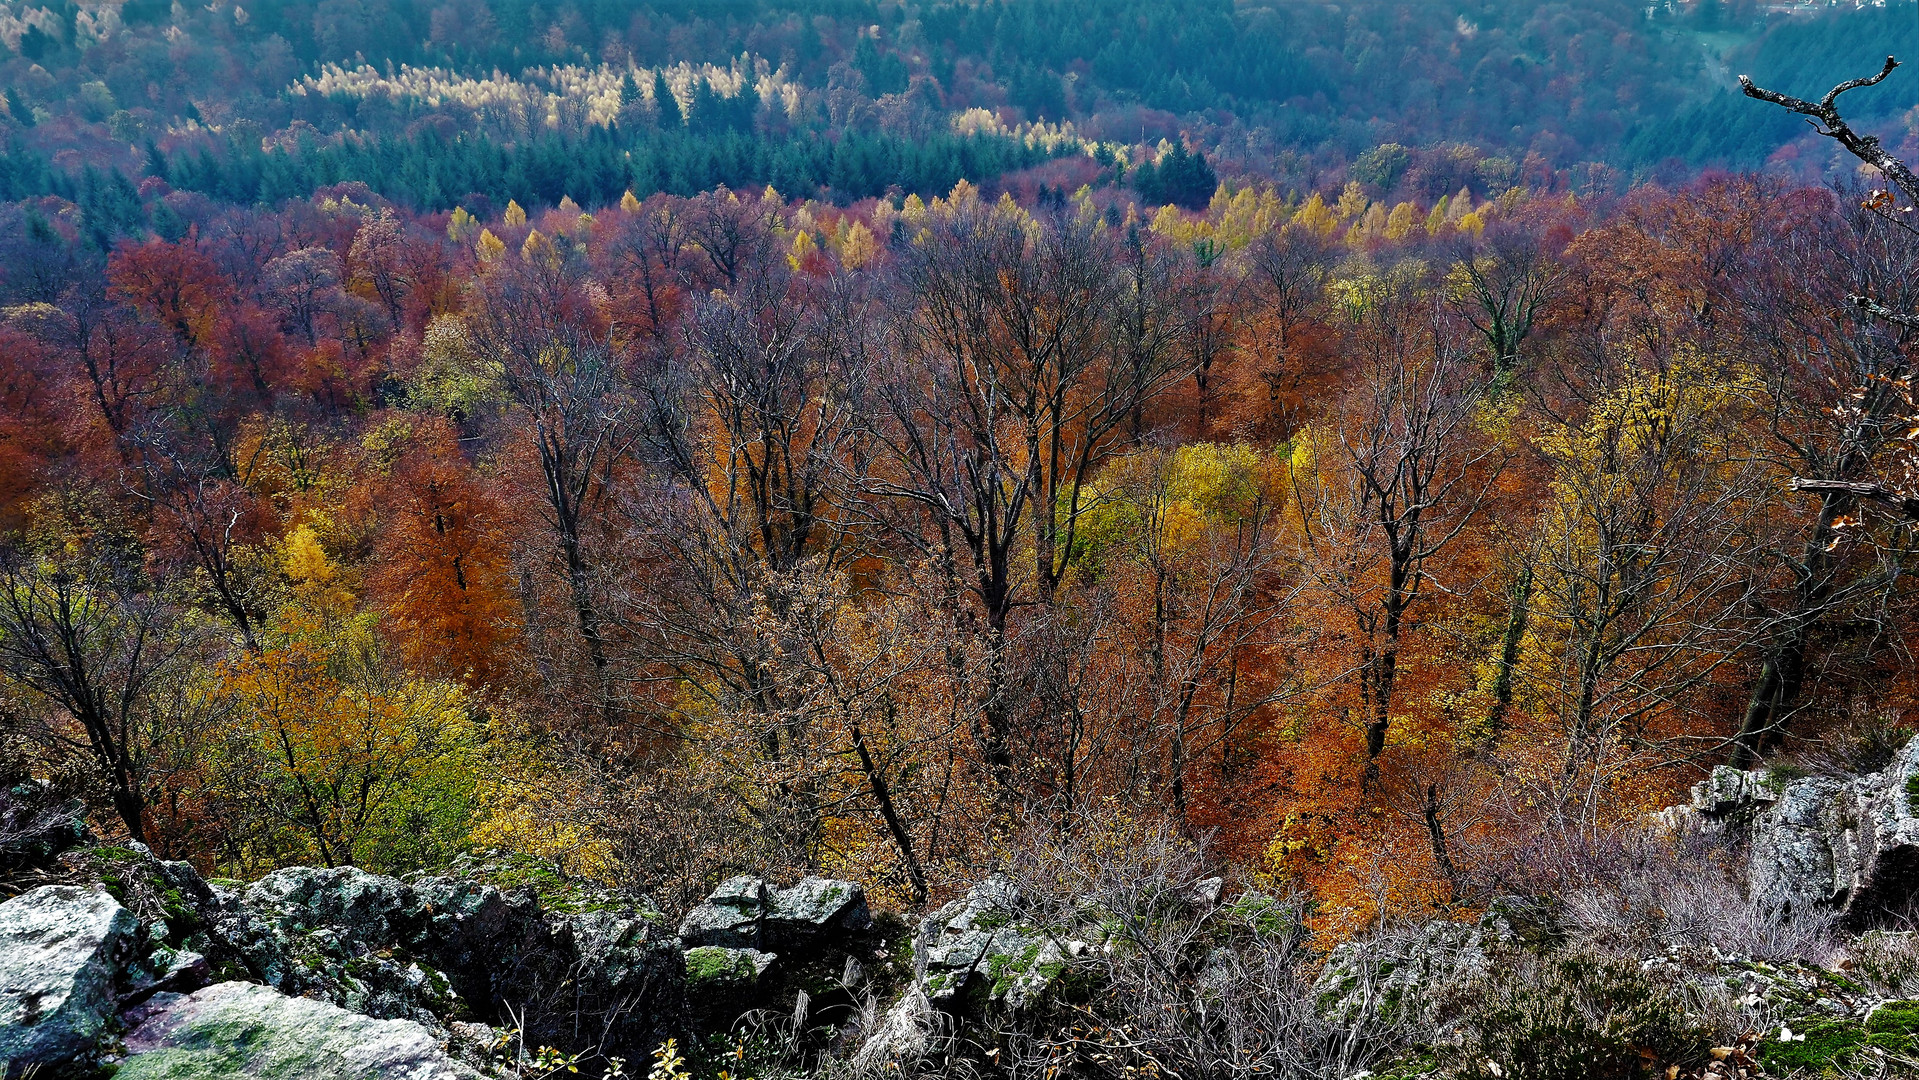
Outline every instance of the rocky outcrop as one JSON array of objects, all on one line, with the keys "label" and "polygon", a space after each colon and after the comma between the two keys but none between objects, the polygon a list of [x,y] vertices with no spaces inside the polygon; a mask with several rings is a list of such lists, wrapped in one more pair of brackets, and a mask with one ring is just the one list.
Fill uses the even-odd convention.
[{"label": "rocky outcrop", "polygon": [[121,1080],[222,1080],[229,1078],[304,1080],[363,1080],[370,1077],[410,1080],[481,1080],[483,1074],[449,1057],[426,1026],[406,1020],[370,1018],[319,1000],[289,997],[257,983],[224,982],[188,995],[160,994],[127,1018],[129,1029],[123,1041],[128,1055],[115,1074]]},{"label": "rocky outcrop", "polygon": [[816,1013],[856,1008],[848,983],[852,975],[874,960],[871,941],[874,924],[861,885],[848,881],[810,876],[785,889],[755,876],[737,876],[724,882],[686,915],[677,932],[684,949],[688,1022],[702,1030],[726,1030],[743,1014],[762,1009],[792,1010],[803,997]]},{"label": "rocky outcrop", "polygon": [[736,949],[792,949],[863,933],[874,925],[861,886],[847,881],[807,876],[790,888],[775,888],[759,877],[739,876],[725,881],[683,919],[678,935],[689,948],[706,946]]},{"label": "rocky outcrop", "polygon": [[859,885],[810,877],[786,889],[747,877],[725,883],[688,919],[686,944],[646,897],[532,875],[549,890],[544,898],[529,884],[507,889],[473,877],[437,876],[404,881],[352,868],[287,867],[239,888],[212,888],[188,864],[164,862],[136,844],[75,850],[34,870],[88,883],[44,885],[0,907],[0,1061],[19,1065],[69,1062],[82,1069],[118,1060],[115,1040],[124,1038],[128,1076],[468,1076],[511,1027],[524,1047],[550,1046],[643,1060],[664,1041],[728,1027],[745,1010],[811,995],[817,1009],[837,978],[873,958],[869,932],[874,925]]},{"label": "rocky outcrop", "polygon": [[107,893],[74,886],[48,885],[0,904],[0,1075],[6,1075],[8,1061],[17,1067],[63,1063],[88,1055],[117,1010],[117,976],[134,947],[139,921]]},{"label": "rocky outcrop", "polygon": [[954,1002],[978,992],[988,1002],[1020,1010],[1039,998],[1064,966],[1064,952],[1055,935],[1021,918],[1018,890],[1004,878],[991,877],[922,920],[916,940],[916,968],[924,995],[935,1004]]},{"label": "rocky outcrop", "polygon": [[762,927],[770,906],[770,891],[764,879],[748,876],[737,876],[724,882],[687,914],[679,929],[679,936],[688,947],[714,947],[734,949],[757,949],[763,942]]},{"label": "rocky outcrop", "polygon": [[428,934],[428,910],[416,892],[402,882],[351,868],[322,869],[292,868],[271,873],[222,906],[213,917],[213,935],[236,956],[249,974],[268,986],[292,996],[309,995],[366,1016],[440,1025],[464,1004],[441,966],[427,957],[438,952]]},{"label": "rocky outcrop", "polygon": [[1434,987],[1487,974],[1491,947],[1511,939],[1511,933],[1499,916],[1490,914],[1472,925],[1440,920],[1426,923],[1406,934],[1340,943],[1330,951],[1312,989],[1321,1015],[1340,1024],[1357,1023],[1368,1011],[1385,1010],[1396,1015],[1399,1009],[1427,999]]},{"label": "rocky outcrop", "polygon": [[1041,1002],[1068,965],[1068,957],[1085,952],[1100,935],[1097,927],[1042,928],[1026,914],[1019,889],[1008,879],[993,875],[921,920],[914,938],[914,977],[871,1032],[854,1057],[856,1070],[904,1068],[935,1055],[967,1017],[996,1012],[1021,1012]]},{"label": "rocky outcrop", "polygon": [[493,885],[451,878],[429,878],[409,883],[351,868],[300,868],[275,871],[224,902],[213,918],[213,934],[258,981],[288,994],[320,997],[344,1009],[376,1018],[412,1020],[438,1032],[455,1020],[503,1021],[508,1005],[525,1016],[526,1038],[564,1044],[564,1034],[583,1026],[606,1033],[612,1051],[641,1055],[678,1030],[685,968],[678,940],[644,897],[604,894],[575,911],[549,911],[530,890],[503,891]]},{"label": "rocky outcrop", "polygon": [[1908,743],[1885,770],[1860,776],[1791,778],[1720,767],[1693,789],[1691,804],[1665,816],[1670,825],[1689,819],[1741,843],[1752,893],[1767,907],[1781,912],[1825,905],[1857,921],[1908,901],[1919,887],[1919,738]]},{"label": "rocky outcrop", "polygon": [[767,945],[774,950],[804,948],[822,940],[833,940],[864,933],[872,928],[873,922],[862,886],[849,881],[806,876],[792,887],[772,890],[763,929]]}]

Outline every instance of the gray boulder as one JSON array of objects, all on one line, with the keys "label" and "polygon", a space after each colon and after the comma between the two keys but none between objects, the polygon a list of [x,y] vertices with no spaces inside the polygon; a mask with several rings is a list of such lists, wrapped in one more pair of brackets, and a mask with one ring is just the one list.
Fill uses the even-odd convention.
[{"label": "gray boulder", "polygon": [[[1823,905],[1859,921],[1903,903],[1919,889],[1919,738],[1908,743],[1887,768],[1875,773],[1850,777],[1809,777],[1783,781],[1761,773],[1720,767],[1693,789],[1691,807],[1683,808],[1685,818],[1744,843],[1750,888],[1763,905],[1782,912]],[[1662,819],[1677,825],[1680,816],[1668,812]]]},{"label": "gray boulder", "polygon": [[115,1009],[118,967],[135,947],[139,921],[108,894],[73,886],[45,885],[0,905],[0,1075],[5,1075],[7,1061],[17,1066],[64,1062],[89,1055]]},{"label": "gray boulder", "polygon": [[161,994],[128,1018],[132,1026],[124,1040],[128,1055],[115,1075],[122,1080],[219,1080],[242,1077],[269,1080],[481,1080],[482,1074],[448,1057],[429,1030],[411,1021],[368,1018],[322,1001],[287,996],[257,984],[226,981],[189,995]]},{"label": "gray boulder", "polygon": [[686,915],[679,929],[679,937],[689,947],[707,946],[740,949],[757,949],[762,943],[762,924],[770,909],[770,890],[764,880],[749,876],[737,876],[724,882]]},{"label": "gray boulder", "polygon": [[761,878],[740,876],[729,879],[686,915],[678,934],[687,947],[789,950],[868,931],[873,925],[862,887],[854,882],[808,876],[790,888],[772,888]]},{"label": "gray boulder", "polygon": [[1067,963],[1056,936],[1020,918],[1019,892],[1011,882],[995,875],[974,886],[965,896],[942,907],[922,920],[914,945],[918,986],[931,1003],[956,1008],[981,987],[986,1002],[1020,1010],[1039,1000]]},{"label": "gray boulder", "polygon": [[868,932],[874,926],[862,887],[854,882],[807,876],[792,887],[774,890],[763,926],[763,933],[773,948],[796,948],[818,939]]}]

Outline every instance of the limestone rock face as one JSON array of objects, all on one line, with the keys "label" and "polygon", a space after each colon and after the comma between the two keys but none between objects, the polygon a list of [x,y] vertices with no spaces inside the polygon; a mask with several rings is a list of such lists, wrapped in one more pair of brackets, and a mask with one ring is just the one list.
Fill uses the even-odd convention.
[{"label": "limestone rock face", "polygon": [[89,1055],[115,1009],[117,969],[133,945],[139,921],[107,893],[68,885],[46,885],[0,904],[0,1062],[19,1066],[64,1062]]},{"label": "limestone rock face", "polygon": [[124,1039],[129,1055],[115,1075],[123,1080],[218,1080],[240,1077],[277,1080],[481,1080],[482,1074],[448,1057],[428,1029],[412,1021],[368,1018],[322,1001],[287,996],[257,984],[226,981],[189,995],[162,994],[128,1017],[132,1027]]},{"label": "limestone rock face", "polygon": [[1771,907],[1783,911],[1822,904],[1859,919],[1902,902],[1919,888],[1919,738],[1909,742],[1883,771],[1859,776],[1778,780],[1761,773],[1720,767],[1693,789],[1689,815],[1709,828],[1735,834],[1747,845],[1749,878],[1754,894]]}]

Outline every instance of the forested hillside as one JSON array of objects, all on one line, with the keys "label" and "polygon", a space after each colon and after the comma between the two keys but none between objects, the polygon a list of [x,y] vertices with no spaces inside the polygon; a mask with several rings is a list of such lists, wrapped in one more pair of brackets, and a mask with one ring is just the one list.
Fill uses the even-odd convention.
[{"label": "forested hillside", "polygon": [[[1788,117],[1737,107],[1733,68],[1806,93],[1828,72],[1868,65],[1919,35],[1904,7],[1784,12],[1746,2],[1646,6],[1637,2],[1408,4],[1370,0],[1354,5],[1125,2],[875,3],[834,0],[547,7],[507,0],[162,5],[155,1],[37,6],[22,0],[0,12],[0,126],[7,128],[0,193],[14,199],[50,194],[84,204],[107,232],[171,224],[179,196],[271,205],[330,183],[356,180],[409,209],[496,211],[510,199],[537,209],[568,197],[594,210],[628,190],[692,195],[723,183],[845,202],[887,193],[941,195],[959,179],[1023,190],[1109,185],[1158,201],[1203,206],[1215,175],[1274,183],[1303,196],[1359,179],[1375,197],[1434,199],[1466,187],[1486,199],[1514,186],[1614,191],[1653,174],[1669,181],[1703,167],[1753,168],[1784,147],[1797,176],[1817,179],[1832,163]],[[1175,143],[1207,157],[1211,170],[1170,192],[1153,186],[1152,165]],[[1860,94],[1860,108],[1900,129],[1895,103]]]}]

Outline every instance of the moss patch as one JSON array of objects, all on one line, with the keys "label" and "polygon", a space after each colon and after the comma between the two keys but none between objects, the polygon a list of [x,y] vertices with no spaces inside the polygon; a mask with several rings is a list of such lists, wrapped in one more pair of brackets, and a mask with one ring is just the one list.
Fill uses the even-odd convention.
[{"label": "moss patch", "polygon": [[1868,1040],[1868,1032],[1864,1026],[1849,1021],[1813,1023],[1802,1032],[1797,1032],[1794,1042],[1781,1042],[1776,1037],[1768,1039],[1760,1048],[1760,1061],[1769,1072],[1783,1075],[1798,1070],[1823,1071],[1829,1067],[1845,1066]]},{"label": "moss patch", "polygon": [[718,981],[751,981],[755,976],[755,968],[750,958],[738,951],[712,946],[700,946],[685,952],[686,977],[690,984]]},{"label": "moss patch", "polygon": [[1869,1016],[1866,1026],[1869,1044],[1899,1055],[1909,1057],[1919,1054],[1919,999],[1886,1003]]}]

